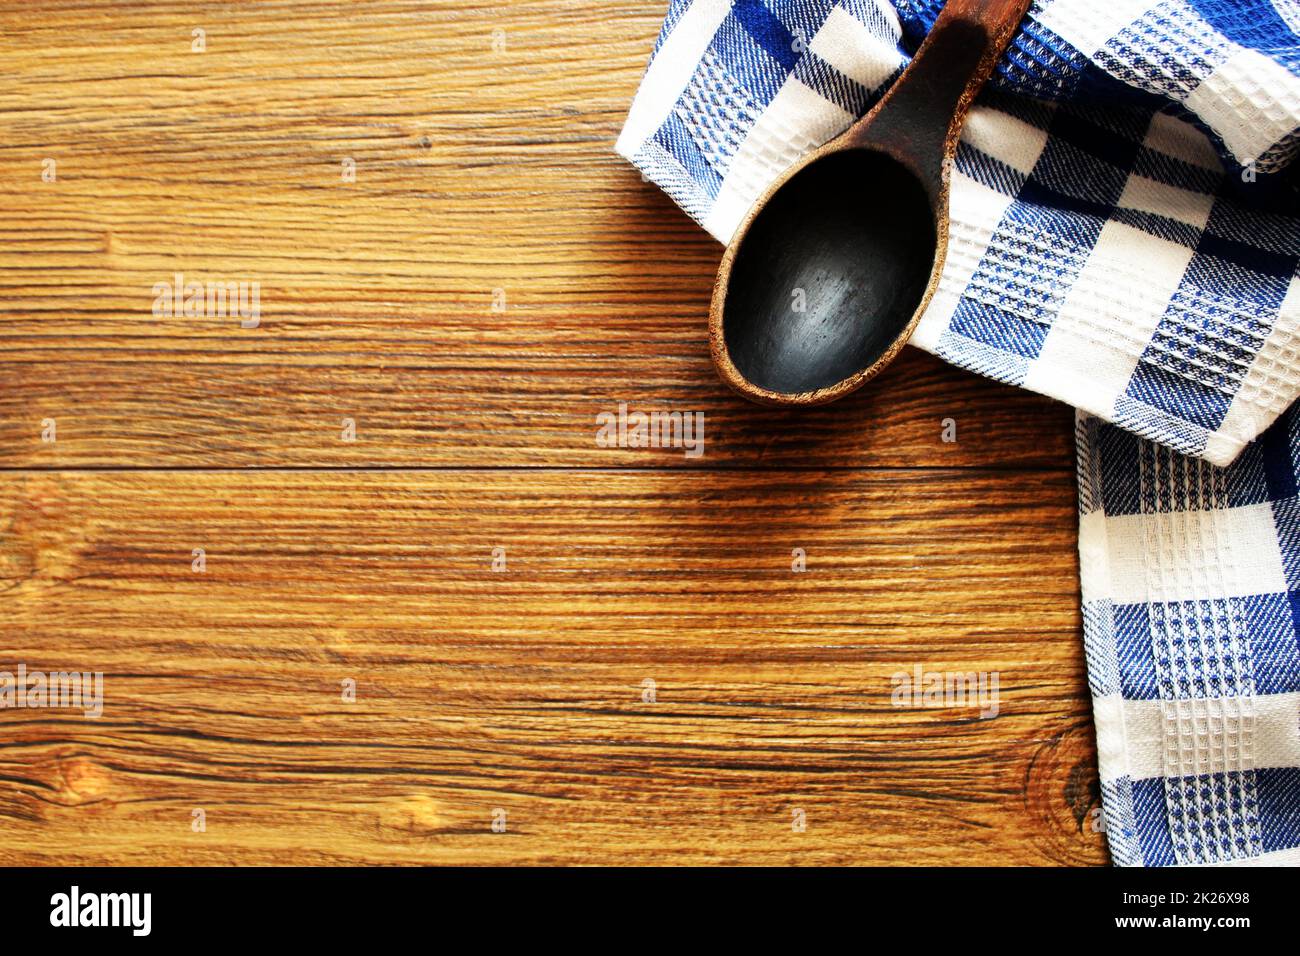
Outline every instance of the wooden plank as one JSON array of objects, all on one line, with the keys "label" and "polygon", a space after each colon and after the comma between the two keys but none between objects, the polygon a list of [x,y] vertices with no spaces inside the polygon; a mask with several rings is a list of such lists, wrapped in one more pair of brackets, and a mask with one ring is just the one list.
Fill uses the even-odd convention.
[{"label": "wooden plank", "polygon": [[[1102,863],[1101,838],[1088,827],[1098,794],[1077,613],[1074,492],[1068,473],[947,470],[680,472],[613,470],[434,471],[8,472],[0,480],[0,667],[104,672],[104,707],[98,720],[69,709],[0,709],[0,862],[165,863],[383,862],[680,863]],[[980,720],[975,706],[894,707],[892,676],[918,665],[933,671],[998,672],[998,715]],[[356,680],[356,703],[341,702],[341,681]],[[806,572],[792,572],[792,548],[806,549]],[[206,811],[206,833],[191,832],[192,810]],[[192,548],[206,549],[206,571],[193,571]],[[494,810],[506,810],[507,832],[491,831]],[[506,570],[491,570],[495,547],[505,548]],[[805,812],[806,831],[792,829],[795,809]]]},{"label": "wooden plank", "polygon": [[[625,401],[633,408],[705,412],[708,453],[695,465],[1061,467],[1070,457],[1070,412],[1061,406],[912,354],[861,397],[804,415],[754,408],[730,395],[714,376],[706,349],[706,313],[720,248],[612,151],[658,26],[663,0],[546,0],[487,6],[453,0],[316,4],[281,1],[254,5],[121,3],[104,12],[72,1],[11,8],[0,17],[0,363],[0,466],[458,465],[681,466],[682,456],[599,448],[593,441],[595,415]],[[246,330],[232,317],[154,316],[155,287],[178,273],[192,280],[258,283],[260,324]],[[939,442],[940,422],[957,419],[960,441]],[[356,442],[340,442],[343,417],[356,421]],[[194,28],[206,30],[206,51],[190,53]],[[57,442],[42,442],[44,421],[55,421]],[[344,182],[343,160],[356,161],[356,182]],[[42,181],[46,159],[55,161],[55,181]]]}]

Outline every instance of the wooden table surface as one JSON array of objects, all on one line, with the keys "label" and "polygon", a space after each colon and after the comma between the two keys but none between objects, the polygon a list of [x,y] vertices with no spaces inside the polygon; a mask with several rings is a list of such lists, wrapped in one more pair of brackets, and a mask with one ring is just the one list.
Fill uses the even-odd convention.
[{"label": "wooden table surface", "polygon": [[[799,414],[753,407],[727,394],[707,359],[705,315],[720,248],[612,151],[663,14],[664,0],[155,3],[55,2],[0,10],[0,670],[103,672],[103,716],[60,707],[0,709],[0,863],[459,863],[1021,864],[1106,862],[1078,611],[1071,410],[956,370],[912,349],[876,384],[839,405]],[[622,402],[634,409],[705,413],[705,453],[599,446],[595,418]],[[914,669],[998,673],[1001,701],[992,720],[967,707],[893,707],[891,675]],[[189,280],[259,282],[261,320],[153,315],[155,283]],[[940,441],[943,419],[955,419],[958,441]]]}]

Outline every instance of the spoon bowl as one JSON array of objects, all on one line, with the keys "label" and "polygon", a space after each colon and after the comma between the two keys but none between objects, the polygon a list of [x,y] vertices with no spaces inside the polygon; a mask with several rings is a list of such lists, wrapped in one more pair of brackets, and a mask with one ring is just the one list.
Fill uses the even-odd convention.
[{"label": "spoon bowl", "polygon": [[931,275],[936,247],[935,225],[924,187],[910,170],[885,153],[866,148],[833,152],[799,169],[757,215],[731,266],[722,326],[728,356],[737,373],[767,396],[816,394],[863,373],[885,358],[918,309]]},{"label": "spoon bowl", "polygon": [[785,405],[822,404],[849,393],[879,373],[902,349],[933,295],[947,255],[949,176],[967,109],[993,69],[1028,7],[1028,0],[948,0],[911,63],[876,106],[849,129],[795,165],[755,202],[723,254],[710,311],[710,348],[719,376],[736,391],[757,402]]}]

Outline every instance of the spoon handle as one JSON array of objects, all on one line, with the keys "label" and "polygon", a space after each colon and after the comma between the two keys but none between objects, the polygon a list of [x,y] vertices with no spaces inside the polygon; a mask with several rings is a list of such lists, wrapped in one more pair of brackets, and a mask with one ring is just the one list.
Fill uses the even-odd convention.
[{"label": "spoon handle", "polygon": [[1029,5],[1029,0],[948,0],[912,61],[875,108],[845,134],[846,145],[868,146],[891,154],[920,177],[934,203],[940,197],[947,181],[946,162],[953,154],[969,106],[993,70]]}]

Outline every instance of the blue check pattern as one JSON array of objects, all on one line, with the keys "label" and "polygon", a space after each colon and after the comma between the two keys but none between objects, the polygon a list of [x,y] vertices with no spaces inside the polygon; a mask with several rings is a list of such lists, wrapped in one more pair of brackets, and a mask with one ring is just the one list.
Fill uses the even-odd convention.
[{"label": "blue check pattern", "polygon": [[[1300,203],[1294,159],[1300,146],[1300,7],[1291,0],[1038,0],[966,123],[953,171],[949,252],[937,290],[912,343],[966,369],[1062,399],[1079,409],[1081,552],[1085,622],[1109,841],[1116,863],[1154,865],[1300,859],[1300,689],[1296,477],[1300,470],[1292,407],[1300,393]],[[869,110],[904,68],[943,6],[931,0],[673,0],[617,148],[719,241],[728,241],[755,198],[785,169]]]},{"label": "blue check pattern", "polygon": [[1300,408],[1290,409],[1231,465],[1221,468],[1135,436],[1117,425],[1081,413],[1078,420],[1081,564],[1085,644],[1096,726],[1107,836],[1115,863],[1126,865],[1216,864],[1237,862],[1300,863],[1300,532]]}]

